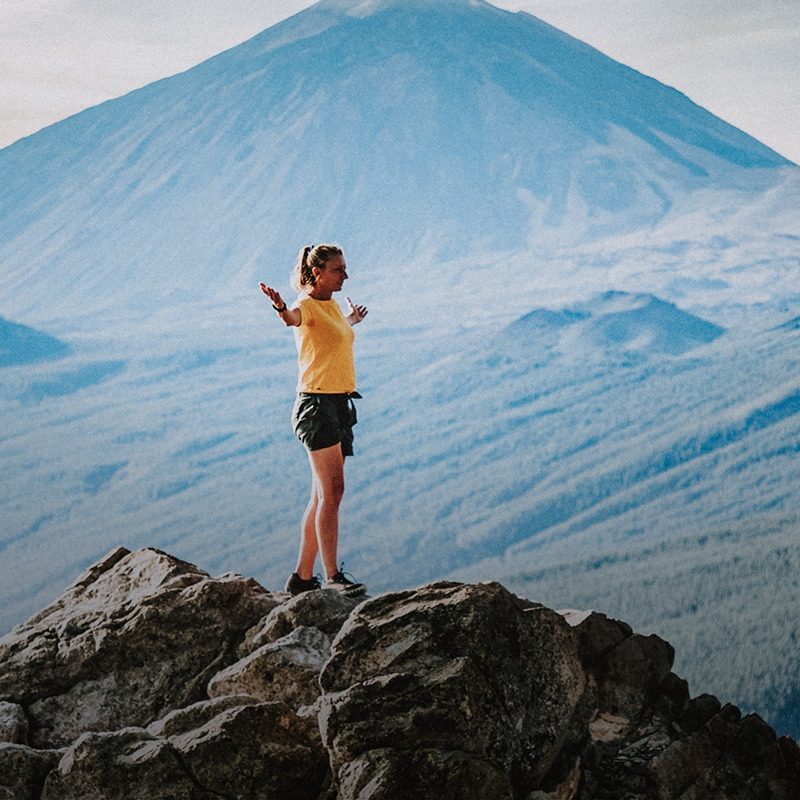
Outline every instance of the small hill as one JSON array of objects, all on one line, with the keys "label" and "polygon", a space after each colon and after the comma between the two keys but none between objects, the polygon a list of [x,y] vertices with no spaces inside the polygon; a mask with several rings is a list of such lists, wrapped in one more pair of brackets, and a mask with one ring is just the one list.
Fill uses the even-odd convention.
[{"label": "small hill", "polygon": [[57,360],[70,354],[70,346],[47,334],[27,326],[0,318],[0,367],[5,367],[17,365],[31,364],[41,361]]},{"label": "small hill", "polygon": [[560,311],[536,309],[513,323],[501,334],[501,338],[508,342],[535,346],[539,344],[551,345],[563,336],[569,337],[570,346],[678,355],[713,341],[724,333],[724,328],[681,310],[675,305],[651,295],[612,291],[603,294],[588,302]]}]

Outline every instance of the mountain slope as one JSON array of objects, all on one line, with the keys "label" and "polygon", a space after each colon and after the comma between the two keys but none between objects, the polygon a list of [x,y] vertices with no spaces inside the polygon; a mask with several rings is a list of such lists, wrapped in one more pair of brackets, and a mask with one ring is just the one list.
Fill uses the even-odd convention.
[{"label": "mountain slope", "polygon": [[322,2],[196,68],[70,118],[0,152],[0,257],[7,267],[0,281],[6,313],[15,318],[55,318],[77,307],[123,309],[126,315],[148,314],[187,301],[241,295],[252,287],[257,270],[290,263],[301,242],[335,238],[347,244],[350,253],[380,269],[429,253],[447,261],[469,252],[526,250],[551,230],[565,241],[651,226],[697,189],[737,190],[743,203],[779,182],[784,159],[668,88],[621,65],[534,18],[466,1],[421,3]]}]

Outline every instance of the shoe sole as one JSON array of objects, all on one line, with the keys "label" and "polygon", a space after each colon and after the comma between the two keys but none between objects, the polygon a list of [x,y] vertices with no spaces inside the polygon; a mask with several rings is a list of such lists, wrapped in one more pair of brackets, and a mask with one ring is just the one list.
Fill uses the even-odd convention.
[{"label": "shoe sole", "polygon": [[335,590],[344,596],[350,598],[358,597],[366,594],[366,588],[364,585],[357,588],[340,588],[335,585],[324,585],[324,583],[322,588]]}]

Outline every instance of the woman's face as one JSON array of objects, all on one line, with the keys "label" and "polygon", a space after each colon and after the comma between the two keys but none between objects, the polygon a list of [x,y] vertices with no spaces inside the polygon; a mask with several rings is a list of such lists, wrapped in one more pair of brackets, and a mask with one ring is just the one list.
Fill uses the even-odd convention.
[{"label": "woman's face", "polygon": [[315,288],[321,294],[328,295],[341,290],[344,282],[347,278],[346,267],[345,261],[342,255],[336,255],[325,263],[325,268],[322,270],[315,270],[316,279]]}]

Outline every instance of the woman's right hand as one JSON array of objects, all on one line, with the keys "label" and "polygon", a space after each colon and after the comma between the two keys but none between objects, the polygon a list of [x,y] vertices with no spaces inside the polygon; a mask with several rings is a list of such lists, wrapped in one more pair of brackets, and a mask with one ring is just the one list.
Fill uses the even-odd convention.
[{"label": "woman's right hand", "polygon": [[299,326],[302,319],[300,309],[288,309],[279,292],[272,288],[267,286],[262,282],[260,285],[261,289],[271,300],[276,310],[281,309],[279,315],[284,323],[288,326]]},{"label": "woman's right hand", "polygon": [[280,293],[276,290],[272,288],[267,286],[262,282],[260,286],[263,292],[269,297],[273,304],[279,308],[283,308],[285,304],[282,299]]}]

